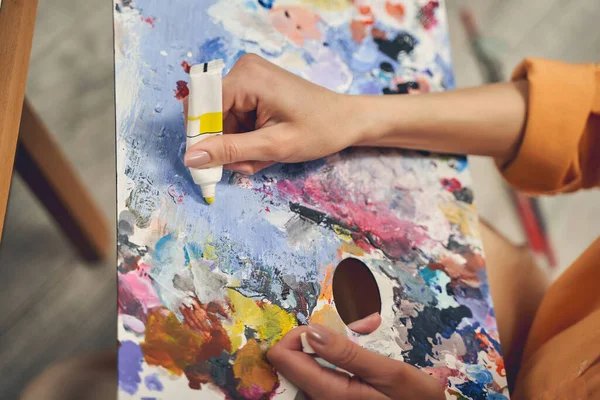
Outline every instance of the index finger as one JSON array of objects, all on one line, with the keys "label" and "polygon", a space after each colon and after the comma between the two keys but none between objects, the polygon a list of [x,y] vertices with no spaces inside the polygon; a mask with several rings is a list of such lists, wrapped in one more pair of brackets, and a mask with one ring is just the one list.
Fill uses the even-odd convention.
[{"label": "index finger", "polygon": [[360,399],[389,400],[389,398],[371,386],[344,373],[328,368],[321,367],[311,356],[302,352],[300,334],[305,331],[307,327],[298,327],[288,333],[267,353],[267,357],[277,370],[296,386],[304,391],[313,399],[341,399],[356,400]]},{"label": "index finger", "polygon": [[258,78],[257,71],[260,67],[259,65],[264,61],[259,56],[252,54],[245,54],[238,60],[222,80],[222,88],[223,94],[222,98],[223,104],[223,118],[226,119],[234,107],[237,112],[246,113],[256,110],[258,103],[258,98],[254,90],[254,85]]}]

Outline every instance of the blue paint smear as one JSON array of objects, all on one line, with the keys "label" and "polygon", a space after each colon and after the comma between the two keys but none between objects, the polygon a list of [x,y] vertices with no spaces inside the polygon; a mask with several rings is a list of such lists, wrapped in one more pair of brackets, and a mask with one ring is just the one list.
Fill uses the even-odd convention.
[{"label": "blue paint smear", "polygon": [[483,388],[477,383],[470,381],[460,384],[456,385],[456,388],[460,390],[463,395],[469,398],[474,400],[487,399],[487,391]]},{"label": "blue paint smear", "polygon": [[459,156],[455,158],[456,168],[458,172],[463,172],[468,166],[468,160],[466,156]]},{"label": "blue paint smear", "polygon": [[488,400],[508,400],[508,397],[504,396],[503,394],[495,393],[489,393],[487,397]]},{"label": "blue paint smear", "polygon": [[143,355],[139,345],[131,341],[125,341],[120,344],[118,352],[118,375],[119,387],[124,391],[132,395],[134,395],[138,390],[141,381],[140,374],[142,370]]},{"label": "blue paint smear", "polygon": [[144,378],[144,383],[147,388],[152,391],[162,391],[164,388],[163,384],[161,383],[157,374],[150,374]]},{"label": "blue paint smear", "polygon": [[202,259],[204,255],[203,249],[202,248],[200,244],[194,242],[190,242],[185,245],[184,249],[184,253],[185,263],[186,266],[190,264],[191,259]]},{"label": "blue paint smear", "polygon": [[468,365],[466,368],[467,374],[480,384],[488,384],[493,382],[493,377],[491,373],[484,366],[478,365]]},{"label": "blue paint smear", "polygon": [[431,285],[431,281],[435,279],[437,275],[435,271],[428,268],[421,268],[423,269],[419,270],[419,274],[423,279],[427,285]]}]

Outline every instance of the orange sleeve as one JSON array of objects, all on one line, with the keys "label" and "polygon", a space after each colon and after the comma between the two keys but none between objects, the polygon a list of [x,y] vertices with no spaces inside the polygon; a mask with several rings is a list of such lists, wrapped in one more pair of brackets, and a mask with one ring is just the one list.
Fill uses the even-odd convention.
[{"label": "orange sleeve", "polygon": [[600,185],[600,69],[592,64],[568,64],[562,62],[538,59],[526,59],[514,70],[512,80],[527,79],[529,86],[528,115],[524,135],[519,149],[514,159],[501,169],[506,180],[517,189],[531,193],[553,193],[576,190]]}]

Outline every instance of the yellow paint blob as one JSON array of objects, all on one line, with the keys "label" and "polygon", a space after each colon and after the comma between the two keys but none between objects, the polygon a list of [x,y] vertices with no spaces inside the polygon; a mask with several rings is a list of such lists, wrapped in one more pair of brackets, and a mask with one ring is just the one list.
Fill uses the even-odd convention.
[{"label": "yellow paint blob", "polygon": [[242,345],[244,340],[244,333],[245,327],[243,321],[237,321],[230,325],[224,324],[224,328],[231,341],[232,352],[236,352]]},{"label": "yellow paint blob", "polygon": [[263,307],[263,319],[262,324],[258,326],[259,339],[268,341],[272,345],[278,341],[287,333],[297,326],[297,322],[294,316],[276,305],[266,303]]},{"label": "yellow paint blob", "polygon": [[352,242],[351,232],[348,230],[344,228],[337,225],[333,225],[333,230],[339,238],[347,242]]},{"label": "yellow paint blob", "polygon": [[232,315],[234,322],[232,326],[227,328],[228,332],[232,332],[231,340],[234,347],[240,345],[244,331],[244,327],[249,327],[257,331],[260,340],[266,341],[271,345],[275,344],[284,335],[298,325],[295,317],[278,306],[270,303],[258,303],[254,300],[246,297],[232,289],[228,289],[228,295],[232,309]]},{"label": "yellow paint blob", "polygon": [[204,258],[209,260],[216,261],[218,260],[218,258],[216,250],[214,246],[208,242],[206,242],[203,248]]},{"label": "yellow paint blob", "polygon": [[207,197],[209,198],[205,198],[206,203],[209,205],[213,204],[215,200],[215,198],[213,197]]},{"label": "yellow paint blob", "polygon": [[345,253],[357,256],[363,256],[365,253],[363,249],[353,243],[342,243],[341,247],[338,250],[338,254],[341,258],[343,253]]},{"label": "yellow paint blob", "polygon": [[450,223],[457,225],[461,232],[465,235],[471,237],[479,236],[478,227],[477,214],[474,205],[470,204],[464,204],[456,202],[449,202],[440,205],[439,208]]},{"label": "yellow paint blob", "polygon": [[319,10],[326,11],[340,11],[345,9],[351,6],[353,4],[347,0],[302,0],[303,3],[311,6]]}]

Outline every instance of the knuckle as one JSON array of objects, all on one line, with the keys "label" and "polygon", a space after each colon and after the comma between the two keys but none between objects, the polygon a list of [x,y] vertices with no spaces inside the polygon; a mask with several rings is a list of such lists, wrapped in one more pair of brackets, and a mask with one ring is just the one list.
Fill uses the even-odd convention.
[{"label": "knuckle", "polygon": [[358,355],[358,348],[355,344],[348,340],[345,340],[341,346],[339,357],[339,363],[344,366],[351,365],[356,359]]},{"label": "knuckle", "polygon": [[259,56],[252,53],[248,53],[241,56],[238,60],[236,64],[237,68],[243,70],[246,72],[255,72],[262,64],[263,59]]},{"label": "knuckle", "polygon": [[223,149],[223,153],[224,163],[230,163],[238,160],[241,155],[241,151],[240,150],[234,141],[226,136],[223,136],[223,143],[222,141]]},{"label": "knuckle", "polygon": [[266,139],[263,151],[264,151],[265,156],[271,160],[285,162],[291,155],[293,153],[293,149],[297,142],[284,132],[278,132],[267,136]]},{"label": "knuckle", "polygon": [[267,135],[262,151],[266,158],[273,159],[271,160],[279,161],[281,157],[283,150],[283,145],[279,139],[276,135]]},{"label": "knuckle", "polygon": [[399,383],[404,381],[405,379],[405,372],[403,367],[402,369],[402,364],[398,362],[398,366],[389,370],[388,374],[390,375],[386,377],[385,376],[387,382],[392,382]]}]

